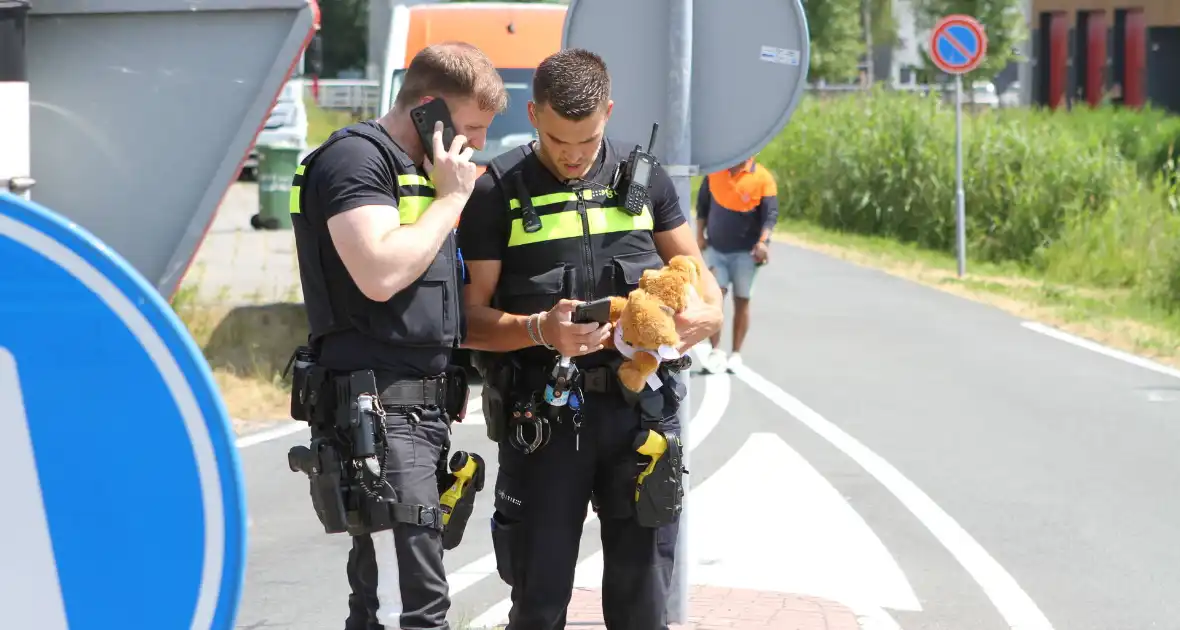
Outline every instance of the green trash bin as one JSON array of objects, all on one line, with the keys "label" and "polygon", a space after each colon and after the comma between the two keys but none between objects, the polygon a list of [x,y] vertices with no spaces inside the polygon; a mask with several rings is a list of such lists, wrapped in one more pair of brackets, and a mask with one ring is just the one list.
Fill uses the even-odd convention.
[{"label": "green trash bin", "polygon": [[302,153],[300,147],[288,145],[258,145],[258,174],[259,213],[251,222],[255,229],[290,229],[292,225],[289,207],[289,197],[296,168],[299,164]]}]

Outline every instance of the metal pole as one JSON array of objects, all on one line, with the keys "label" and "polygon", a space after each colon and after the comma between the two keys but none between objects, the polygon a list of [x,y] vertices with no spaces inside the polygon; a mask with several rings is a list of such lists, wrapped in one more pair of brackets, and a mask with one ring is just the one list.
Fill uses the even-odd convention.
[{"label": "metal pole", "polygon": [[957,232],[958,275],[961,279],[966,273],[965,195],[963,180],[962,113],[962,100],[963,92],[961,75],[956,75],[955,79],[956,95],[956,134],[955,138],[956,150],[956,210]]},{"label": "metal pole", "polygon": [[0,0],[0,138],[4,138],[0,145],[0,190],[7,190],[27,199],[34,182],[30,176],[31,160],[29,89],[25,47],[27,16],[30,6],[28,0]]},{"label": "metal pole", "polygon": [[[670,0],[670,58],[668,114],[666,118],[667,136],[665,163],[675,166],[672,177],[685,218],[692,223],[691,184],[689,166],[691,159],[691,81],[693,14],[692,0]],[[683,508],[679,517],[679,528],[673,573],[673,582],[668,604],[669,623],[687,623],[689,603],[689,566],[691,562],[689,539],[689,489],[692,480],[686,476]],[[691,471],[688,454],[690,441],[689,428],[691,413],[690,378],[687,371],[680,375],[685,388],[685,396],[678,413],[683,449],[684,467]]]}]

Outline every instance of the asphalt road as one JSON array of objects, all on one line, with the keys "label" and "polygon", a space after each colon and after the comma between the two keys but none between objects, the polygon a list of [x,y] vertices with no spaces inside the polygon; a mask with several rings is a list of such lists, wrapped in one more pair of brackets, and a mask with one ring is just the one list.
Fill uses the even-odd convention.
[{"label": "asphalt road", "polygon": [[[744,368],[732,376],[694,377],[690,513],[693,581],[811,594],[839,600],[863,615],[864,627],[915,630],[1091,630],[1180,628],[1180,547],[1174,543],[1180,524],[1174,488],[1180,487],[1180,372],[1154,371],[1038,332],[1000,311],[807,251],[775,244],[772,263],[758,277]],[[308,503],[306,479],[286,468],[286,450],[307,436],[301,432],[242,448],[251,522],[247,577],[238,628],[339,628],[346,613],[346,537],[324,535]],[[452,622],[459,624],[496,619],[508,591],[495,575],[487,524],[492,493],[484,491],[463,544],[446,558],[454,592]],[[593,521],[586,526],[578,582],[593,586],[598,529]],[[495,457],[481,425],[456,427],[454,446]]]}]

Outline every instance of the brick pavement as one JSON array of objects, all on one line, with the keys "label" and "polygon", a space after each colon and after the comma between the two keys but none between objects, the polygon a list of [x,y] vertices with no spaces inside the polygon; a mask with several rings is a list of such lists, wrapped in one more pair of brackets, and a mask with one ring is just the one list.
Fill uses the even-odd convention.
[{"label": "brick pavement", "polygon": [[[855,614],[845,606],[831,601],[812,597],[775,592],[705,586],[692,586],[690,592],[689,625],[673,626],[673,630],[860,630],[860,625]],[[581,630],[605,630],[602,620],[600,589],[575,588],[569,607],[566,627]]]}]

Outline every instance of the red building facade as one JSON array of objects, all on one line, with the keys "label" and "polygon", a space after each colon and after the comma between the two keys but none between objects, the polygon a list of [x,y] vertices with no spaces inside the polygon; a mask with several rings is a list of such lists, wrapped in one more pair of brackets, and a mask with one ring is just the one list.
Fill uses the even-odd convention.
[{"label": "red building facade", "polygon": [[1057,108],[1095,106],[1106,101],[1139,108],[1147,103],[1180,112],[1180,0],[1032,0],[1032,100],[1034,104]]}]

